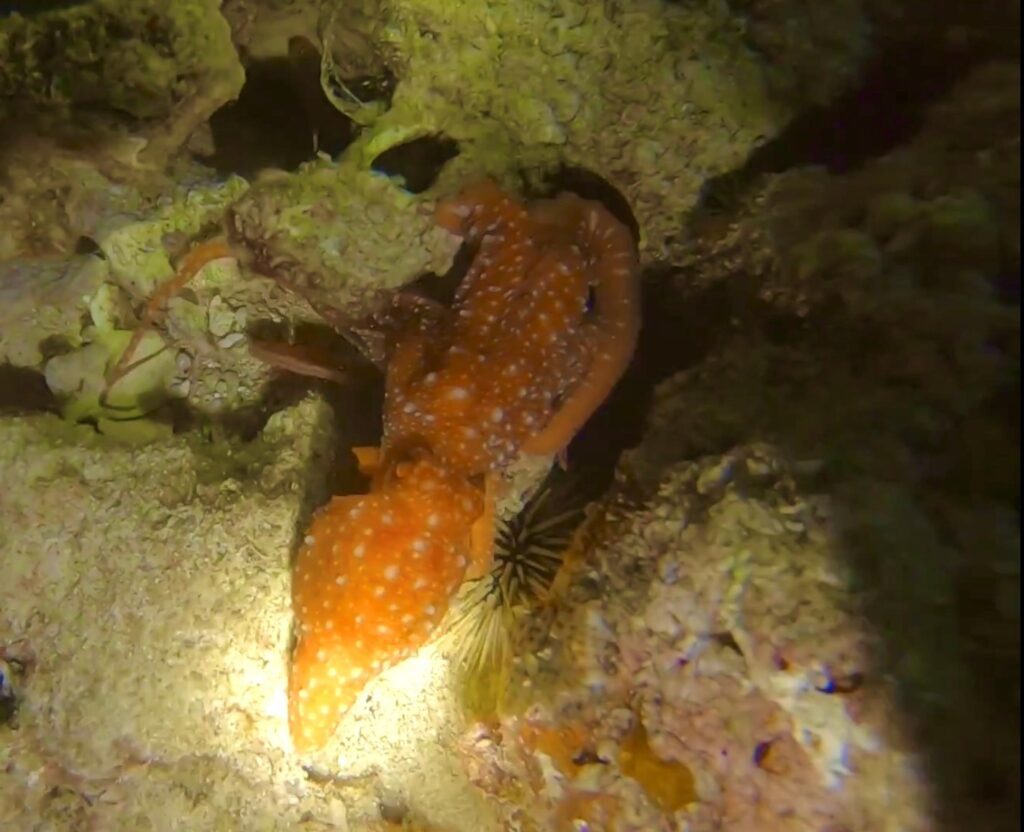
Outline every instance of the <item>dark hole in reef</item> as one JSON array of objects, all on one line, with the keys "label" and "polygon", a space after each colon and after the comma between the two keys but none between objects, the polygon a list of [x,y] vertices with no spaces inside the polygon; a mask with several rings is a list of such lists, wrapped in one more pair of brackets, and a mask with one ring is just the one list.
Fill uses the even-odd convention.
[{"label": "dark hole in reef", "polygon": [[197,415],[180,402],[172,403],[175,432],[193,429],[206,422],[213,421],[228,434],[244,441],[255,440],[273,414],[297,404],[312,390],[318,390],[331,406],[339,425],[337,434],[340,445],[333,449],[335,464],[331,467],[327,488],[329,494],[356,493],[365,489],[366,480],[359,474],[355,460],[349,450],[352,446],[380,444],[380,424],[383,395],[383,380],[379,373],[360,355],[346,338],[329,326],[309,323],[298,324],[290,333],[286,328],[271,321],[254,321],[246,334],[254,340],[294,344],[310,350],[317,362],[324,361],[350,375],[350,381],[343,383],[300,375],[282,369],[277,373],[258,403],[212,420]]},{"label": "dark hole in reef", "polygon": [[427,273],[408,285],[408,289],[421,294],[447,307],[451,306],[454,301],[455,294],[472,263],[477,251],[477,246],[465,244],[461,246],[454,256],[452,264],[448,271],[443,274]]},{"label": "dark hole in reef", "polygon": [[223,174],[234,173],[250,178],[261,169],[269,167],[290,170],[313,158],[317,150],[333,156],[341,152],[351,140],[353,133],[352,121],[331,106],[319,85],[319,63],[293,57],[282,57],[253,61],[246,68],[246,82],[237,100],[222,107],[211,118],[209,123],[213,139],[213,154],[199,158]]},{"label": "dark hole in reef", "polygon": [[764,174],[781,172],[794,167],[819,165],[836,174],[854,170],[870,160],[884,155],[913,137],[922,128],[927,109],[949,92],[952,86],[980,63],[993,57],[978,50],[941,49],[934,43],[924,44],[899,42],[884,45],[866,68],[860,84],[828,106],[811,107],[796,119],[777,137],[756,150],[742,167],[709,179],[703,189],[700,211],[712,213],[730,211],[753,180]]},{"label": "dark hole in reef", "polygon": [[98,244],[92,237],[82,235],[77,239],[74,248],[74,254],[79,255],[86,255],[103,256],[100,248]]},{"label": "dark hole in reef", "polygon": [[542,192],[533,192],[527,188],[527,195],[532,198],[552,196],[560,192],[566,191],[574,193],[583,198],[600,202],[612,215],[629,229],[634,241],[639,241],[639,225],[630,207],[627,199],[609,182],[597,174],[582,167],[563,165],[544,179]]},{"label": "dark hole in reef", "polygon": [[744,655],[742,650],[732,633],[727,631],[722,631],[712,635],[712,640],[718,645],[723,648],[731,651],[742,657]]},{"label": "dark hole in reef", "polygon": [[[44,362],[56,356],[65,354],[75,349],[75,345],[66,337],[59,335],[52,335],[39,342],[38,347],[39,351],[43,358]],[[88,311],[81,315],[81,326],[83,329],[92,324]]]},{"label": "dark hole in reef", "polygon": [[[303,359],[341,372],[349,377],[346,382],[318,378],[291,371],[283,367],[277,370],[265,396],[252,406],[235,411],[218,420],[229,433],[246,441],[256,438],[270,416],[282,409],[295,404],[312,388],[320,389],[329,400],[339,390],[352,397],[354,391],[360,394],[366,386],[376,382],[379,374],[345,337],[326,324],[301,323],[290,328],[285,324],[267,320],[256,320],[251,323],[246,334],[253,341],[294,346],[303,353]],[[176,411],[175,429],[181,431],[195,427],[205,419],[182,407]]]},{"label": "dark hole in reef", "polygon": [[48,412],[59,412],[60,408],[59,403],[47,385],[42,373],[31,369],[2,365],[0,369],[0,412],[22,413],[43,411]]},{"label": "dark hole in reef", "polygon": [[392,177],[401,177],[405,189],[413,193],[421,193],[433,185],[445,164],[460,153],[458,143],[454,140],[442,135],[428,135],[392,147],[377,156],[372,165],[373,169]]},{"label": "dark hole in reef", "polygon": [[577,766],[594,765],[608,765],[610,761],[601,757],[594,749],[584,748],[577,753],[572,759],[572,763]]},{"label": "dark hole in reef", "polygon": [[630,366],[609,397],[584,426],[570,447],[570,459],[587,459],[612,468],[620,453],[640,443],[657,385],[671,375],[699,363],[728,332],[735,309],[735,302],[730,288],[721,283],[690,297],[681,297],[672,274],[653,272],[645,276],[642,288],[642,325],[636,352]]},{"label": "dark hole in reef", "polygon": [[293,344],[307,352],[310,360],[348,374],[355,380],[368,373],[369,363],[343,335],[327,324],[302,322],[290,327],[286,325],[268,320],[256,320],[247,329],[247,336],[255,342],[269,342],[281,344]]}]

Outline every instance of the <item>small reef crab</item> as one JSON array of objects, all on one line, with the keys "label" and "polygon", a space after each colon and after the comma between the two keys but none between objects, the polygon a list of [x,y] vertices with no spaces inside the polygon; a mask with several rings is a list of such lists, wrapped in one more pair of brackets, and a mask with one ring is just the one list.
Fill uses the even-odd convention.
[{"label": "small reef crab", "polygon": [[[362,469],[371,479],[369,494],[335,497],[316,514],[295,561],[292,594],[296,636],[289,683],[289,726],[295,748],[302,753],[324,745],[368,681],[422,645],[438,626],[463,580],[485,574],[491,560],[496,482],[521,453],[558,456],[615,385],[633,356],[640,327],[639,274],[632,234],[600,204],[569,193],[527,204],[507,195],[488,179],[439,204],[434,215],[438,225],[475,246],[475,256],[449,307],[416,297],[400,299],[389,323],[382,447],[355,449]],[[231,254],[222,240],[199,244],[173,283],[173,292],[207,261]],[[279,362],[288,369],[323,375],[289,353]],[[276,362],[273,347],[258,345],[260,357]],[[165,292],[151,302],[143,322],[150,321]]]}]

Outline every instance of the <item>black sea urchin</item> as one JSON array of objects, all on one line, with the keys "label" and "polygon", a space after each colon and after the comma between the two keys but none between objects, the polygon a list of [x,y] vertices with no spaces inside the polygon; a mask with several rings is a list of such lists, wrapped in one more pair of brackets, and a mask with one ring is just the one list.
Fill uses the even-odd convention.
[{"label": "black sea urchin", "polygon": [[496,527],[493,567],[467,589],[450,633],[455,649],[460,685],[467,708],[481,715],[495,713],[504,701],[511,667],[522,643],[543,624],[551,602],[557,595],[558,579],[568,553],[573,550],[585,519],[588,502],[597,493],[592,486],[600,479],[587,478],[556,468],[528,500],[518,515]]}]

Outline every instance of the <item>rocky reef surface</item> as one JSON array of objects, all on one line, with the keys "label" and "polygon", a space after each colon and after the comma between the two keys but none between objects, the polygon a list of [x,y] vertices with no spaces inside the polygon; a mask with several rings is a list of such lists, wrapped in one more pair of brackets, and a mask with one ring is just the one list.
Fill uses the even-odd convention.
[{"label": "rocky reef surface", "polygon": [[[16,829],[296,829],[919,830],[1012,828],[1019,810],[1019,78],[1014,11],[995,1],[938,13],[927,2],[634,2],[189,0],[177,3],[99,1],[0,7],[0,761],[0,827]],[[399,287],[442,296],[461,259],[457,240],[431,222],[435,201],[482,174],[531,197],[566,188],[601,201],[635,232],[645,273],[645,327],[633,369],[569,454],[569,470],[605,466],[579,528],[545,562],[525,543],[501,550],[503,569],[519,555],[543,590],[496,607],[478,603],[480,586],[509,587],[498,572],[468,590],[440,637],[372,683],[324,751],[301,759],[289,746],[286,707],[290,563],[312,512],[330,494],[359,487],[347,449],[373,441],[381,351],[375,321]],[[328,354],[347,384],[289,380],[260,356],[265,338]],[[145,305],[173,281],[192,247],[223,235],[233,249],[165,298],[148,324]],[[513,515],[549,461],[528,459],[503,513]],[[862,109],[888,144],[855,123]]]}]

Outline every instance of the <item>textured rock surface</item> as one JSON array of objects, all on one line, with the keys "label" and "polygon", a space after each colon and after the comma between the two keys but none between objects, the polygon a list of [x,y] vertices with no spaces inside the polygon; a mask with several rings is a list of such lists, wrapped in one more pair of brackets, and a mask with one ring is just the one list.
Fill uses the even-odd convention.
[{"label": "textured rock surface", "polygon": [[393,292],[427,272],[442,274],[448,269],[458,242],[434,224],[430,210],[384,177],[369,171],[348,170],[323,160],[306,166],[296,174],[277,174],[257,183],[233,205],[229,222],[234,243],[251,254],[255,271],[272,277],[312,302],[316,308],[350,323],[375,312]]},{"label": "textured rock surface", "polygon": [[[576,792],[603,795],[614,805],[603,828],[672,829],[801,830],[828,826],[851,830],[931,830],[933,808],[922,775],[923,757],[913,751],[896,705],[896,690],[879,661],[880,638],[863,610],[873,588],[855,584],[846,563],[833,499],[816,489],[817,462],[790,463],[766,446],[747,446],[726,454],[664,468],[656,494],[639,509],[613,508],[600,542],[570,580],[567,605],[554,621],[545,649],[525,655],[516,681],[535,690],[522,695],[534,704],[520,717],[506,718],[500,733],[506,737],[524,736],[534,720],[559,733],[557,741],[523,747],[505,741],[497,752],[481,735],[464,751],[469,771],[488,771],[479,780],[507,810],[507,822],[529,816],[526,828],[550,828]],[[537,789],[539,801],[529,805],[513,796],[518,769],[555,767]],[[679,768],[674,783],[690,783],[691,794],[670,812],[658,800],[670,763]],[[630,768],[631,737],[642,729],[661,770]],[[604,763],[596,774],[585,761],[596,756]]]},{"label": "textured rock surface", "polygon": [[[104,421],[89,403],[103,368],[96,350],[131,333],[142,304],[192,244],[229,226],[241,263],[214,263],[169,303],[151,338],[173,353],[156,386],[188,403],[201,426],[184,435],[138,426],[133,449],[40,414],[0,417],[0,767],[0,826],[14,828],[380,828],[387,822],[447,830],[544,829],[588,817],[592,827],[631,830],[1012,828],[1019,802],[1019,70],[1012,61],[979,67],[932,109],[910,142],[841,174],[803,167],[759,178],[736,169],[810,104],[827,104],[857,78],[871,47],[913,40],[947,54],[1008,49],[989,0],[945,17],[923,2],[752,0],[723,3],[368,0],[322,4],[269,0],[159,4],[99,1],[0,23],[0,117],[19,127],[0,150],[0,388],[9,403],[27,372],[45,372],[71,414]],[[672,371],[657,387],[642,441],[622,459],[617,498],[602,502],[559,584],[561,604],[539,607],[513,671],[512,714],[468,728],[448,677],[449,638],[376,680],[322,756],[301,762],[289,751],[284,722],[289,557],[329,474],[333,416],[318,399],[285,408],[266,395],[271,374],[248,354],[249,338],[365,315],[385,292],[449,264],[455,243],[430,225],[433,200],[482,172],[530,189],[557,173],[636,221],[647,261],[665,264],[651,326],[695,337],[649,341],[641,358]],[[294,125],[309,163],[300,169],[234,177],[207,119],[266,64],[284,59],[293,34],[325,46],[327,92],[361,131],[336,160],[314,159],[305,121]],[[369,169],[416,138],[456,140],[459,152],[420,195]],[[243,411],[262,431],[246,444],[224,427]],[[371,396],[342,390],[345,409],[372,410]],[[76,49],[54,48],[71,32]]]},{"label": "textured rock surface", "polygon": [[877,665],[896,681],[906,733],[915,739],[935,786],[937,816],[946,824],[1003,827],[1018,804],[1012,736],[1019,679],[1011,658],[1019,646],[1019,547],[1016,507],[1019,501],[1019,152],[1019,68],[997,63],[978,69],[933,110],[911,144],[842,177],[815,170],[794,171],[756,183],[734,213],[702,219],[693,258],[673,278],[678,291],[692,303],[710,295],[727,298],[706,356],[659,386],[644,443],[627,455],[625,466],[641,484],[657,484],[667,461],[720,452],[752,435],[781,445],[801,458],[820,460],[837,521],[837,547],[850,580],[869,589],[862,612],[877,636]]},{"label": "textured rock surface", "polygon": [[[3,815],[10,828],[22,828],[34,811],[54,824],[67,817],[116,825],[138,822],[138,814],[173,812],[184,790],[199,786],[203,772],[234,786],[235,794],[213,793],[198,816],[253,818],[280,809],[301,774],[284,751],[283,693],[266,681],[285,672],[284,652],[288,637],[287,554],[312,495],[322,491],[318,466],[330,435],[325,408],[312,401],[274,417],[257,443],[237,453],[176,438],[128,449],[47,416],[4,420],[0,448],[5,489],[0,501],[3,535],[0,641],[6,659],[18,661],[16,729],[3,727],[5,765],[22,776],[5,778]],[[78,779],[80,793],[110,794],[95,805],[47,798],[51,777]],[[232,808],[243,784],[272,781],[276,795],[266,803],[252,797]],[[147,769],[162,773],[137,791]]]},{"label": "textured rock surface", "polygon": [[[652,0],[624,5],[555,0],[531,4],[510,0],[458,7],[421,0],[373,0],[361,4],[337,3],[321,33],[336,77],[391,74],[397,80],[391,97],[357,104],[342,91],[333,97],[338,106],[368,128],[344,157],[355,164],[367,164],[390,147],[424,136],[443,135],[459,143],[460,156],[445,167],[439,190],[455,188],[463,177],[486,173],[516,184],[522,175],[535,182],[564,166],[580,167],[606,180],[624,196],[639,224],[645,255],[658,259],[668,254],[678,227],[673,218],[694,205],[707,178],[739,166],[756,146],[777,134],[807,102],[829,99],[854,80],[868,48],[866,22],[857,3],[843,1],[766,11],[757,32],[779,42],[766,49],[745,31],[745,17],[714,3],[672,4]],[[353,51],[363,59],[354,67]]]},{"label": "textured rock surface", "polygon": [[100,0],[86,4],[71,4],[72,8],[28,15],[7,15],[0,23],[0,120],[20,118],[31,121],[44,133],[54,133],[69,140],[94,146],[98,154],[127,163],[161,169],[167,160],[214,111],[238,94],[245,77],[231,44],[231,30],[219,10],[219,0],[183,0],[177,3]]},{"label": "textured rock surface", "polygon": [[387,793],[449,830],[488,828],[488,813],[443,753],[454,717],[443,683],[443,661],[428,654],[376,686],[391,708],[365,704],[350,722],[346,762],[333,761],[355,784],[324,790],[309,782],[288,740],[285,691],[290,623],[288,558],[312,508],[323,500],[323,477],[334,433],[330,409],[311,398],[274,416],[254,443],[233,446],[175,437],[130,449],[46,416],[4,420],[0,425],[0,615],[0,659],[16,703],[13,718],[0,725],[0,758],[7,774],[0,786],[0,824],[13,830],[44,822],[56,828],[173,828],[186,819],[191,829],[300,827],[304,817],[343,828],[348,815],[363,828],[379,815],[378,796]]}]

